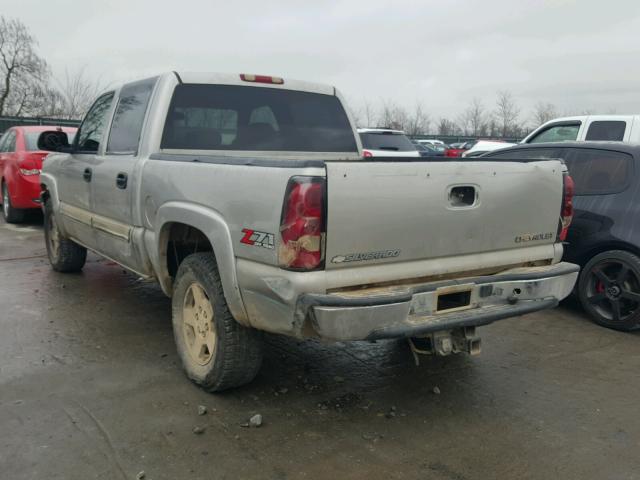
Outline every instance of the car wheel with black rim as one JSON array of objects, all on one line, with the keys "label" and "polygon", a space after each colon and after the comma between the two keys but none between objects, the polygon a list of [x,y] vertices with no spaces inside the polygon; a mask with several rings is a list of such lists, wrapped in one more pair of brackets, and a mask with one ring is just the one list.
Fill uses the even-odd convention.
[{"label": "car wheel with black rim", "polygon": [[14,208],[11,203],[10,196],[9,188],[6,182],[2,182],[2,202],[3,206],[2,210],[4,218],[7,223],[21,223],[24,219],[24,211],[20,209]]},{"label": "car wheel with black rim", "polygon": [[240,325],[233,317],[226,302],[214,254],[203,252],[190,255],[180,264],[176,277],[172,299],[172,318],[175,343],[185,371],[189,378],[207,390],[213,392],[240,386],[250,382],[256,375],[262,362],[262,341],[260,332]]},{"label": "car wheel with black rim", "polygon": [[586,312],[600,325],[617,330],[628,331],[640,328],[640,258],[630,252],[619,250],[612,250],[594,256],[584,267],[580,275],[578,292],[580,301]]}]

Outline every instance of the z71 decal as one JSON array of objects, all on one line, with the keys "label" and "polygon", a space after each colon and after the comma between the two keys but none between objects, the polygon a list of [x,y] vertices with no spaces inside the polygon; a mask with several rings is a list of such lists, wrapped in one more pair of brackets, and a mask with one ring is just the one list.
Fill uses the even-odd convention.
[{"label": "z71 decal", "polygon": [[248,245],[261,247],[269,249],[274,249],[274,234],[270,233],[262,232],[246,228],[241,230],[245,235],[241,238],[240,242]]}]

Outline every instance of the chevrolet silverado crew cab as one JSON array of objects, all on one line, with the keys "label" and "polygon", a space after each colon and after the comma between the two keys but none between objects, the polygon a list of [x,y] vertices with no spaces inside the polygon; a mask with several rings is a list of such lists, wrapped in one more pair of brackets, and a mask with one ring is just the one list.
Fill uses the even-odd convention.
[{"label": "chevrolet silverado crew cab", "polygon": [[426,161],[418,157],[363,158],[361,141],[339,93],[334,87],[267,76],[169,73],[124,85],[100,96],[87,113],[71,146],[62,131],[41,133],[38,146],[54,152],[45,159],[41,176],[46,245],[52,268],[63,273],[82,269],[88,248],[144,278],[157,280],[165,293],[172,297],[172,317],[176,346],[189,378],[212,392],[251,382],[261,366],[261,330],[289,336],[339,341],[408,338],[415,351],[442,355],[480,350],[474,327],[556,305],[574,286],[579,267],[561,261],[563,240],[571,215],[571,182],[561,161],[500,160]]},{"label": "chevrolet silverado crew cab", "polygon": [[556,142],[561,141],[617,141],[635,143],[640,142],[640,115],[624,115],[611,114],[607,115],[587,115],[558,118],[548,121],[529,134],[521,143],[527,144]]}]

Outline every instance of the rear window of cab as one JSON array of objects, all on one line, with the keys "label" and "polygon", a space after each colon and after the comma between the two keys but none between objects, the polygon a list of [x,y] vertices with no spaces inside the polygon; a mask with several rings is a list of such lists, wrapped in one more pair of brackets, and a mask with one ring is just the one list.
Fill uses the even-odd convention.
[{"label": "rear window of cab", "polygon": [[273,88],[224,85],[183,84],[176,86],[165,123],[161,144],[162,149],[260,151],[339,152],[357,152],[355,137],[344,108],[337,96]]}]

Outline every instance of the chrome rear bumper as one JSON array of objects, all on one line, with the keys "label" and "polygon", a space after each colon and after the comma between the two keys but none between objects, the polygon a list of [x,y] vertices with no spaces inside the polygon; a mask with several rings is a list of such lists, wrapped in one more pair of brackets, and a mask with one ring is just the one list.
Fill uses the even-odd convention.
[{"label": "chrome rear bumper", "polygon": [[[412,337],[455,328],[484,325],[503,319],[553,307],[570,293],[576,281],[580,267],[564,262],[549,266],[520,268],[493,275],[429,283],[410,287],[403,290],[378,291],[374,294],[351,292],[324,294],[304,294],[298,298],[295,316],[311,324],[319,338],[334,340],[370,340],[399,337]],[[443,303],[442,299],[451,294],[459,294],[457,300],[461,305]]]}]

